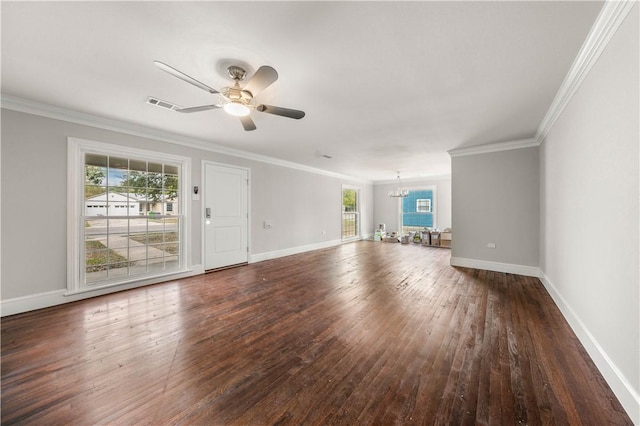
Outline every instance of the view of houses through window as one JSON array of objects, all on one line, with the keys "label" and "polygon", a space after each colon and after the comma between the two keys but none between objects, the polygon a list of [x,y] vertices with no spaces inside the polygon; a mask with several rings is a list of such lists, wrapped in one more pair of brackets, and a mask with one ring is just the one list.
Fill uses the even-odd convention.
[{"label": "view of houses through window", "polygon": [[85,153],[84,160],[84,284],[95,284],[143,274],[160,272],[178,268],[180,263],[179,166],[170,164],[91,153]]},{"label": "view of houses through window", "polygon": [[434,226],[434,220],[432,207],[433,205],[433,190],[423,189],[410,190],[408,196],[402,199],[402,212],[401,216],[402,224],[402,235],[407,235],[412,231],[420,231]]}]

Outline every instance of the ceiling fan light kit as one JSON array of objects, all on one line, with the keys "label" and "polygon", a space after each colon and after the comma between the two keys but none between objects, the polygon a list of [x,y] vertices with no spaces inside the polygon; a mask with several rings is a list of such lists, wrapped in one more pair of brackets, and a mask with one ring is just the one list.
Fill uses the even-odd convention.
[{"label": "ceiling fan light kit", "polygon": [[230,102],[223,105],[224,111],[231,115],[238,117],[248,116],[250,113],[250,108],[242,103],[235,101]]},{"label": "ceiling fan light kit", "polygon": [[268,105],[255,105],[251,102],[259,93],[277,80],[278,75],[275,69],[269,66],[261,66],[241,89],[239,82],[245,79],[247,73],[243,68],[235,65],[230,66],[227,70],[228,75],[234,80],[233,86],[223,88],[218,91],[174,68],[159,61],[154,61],[155,65],[162,70],[180,79],[212,94],[219,94],[223,99],[223,103],[210,105],[172,109],[172,110],[183,113],[191,113],[220,108],[232,116],[239,117],[244,129],[248,131],[255,130],[256,126],[250,116],[252,110],[295,119],[301,119],[306,115],[303,111]]}]

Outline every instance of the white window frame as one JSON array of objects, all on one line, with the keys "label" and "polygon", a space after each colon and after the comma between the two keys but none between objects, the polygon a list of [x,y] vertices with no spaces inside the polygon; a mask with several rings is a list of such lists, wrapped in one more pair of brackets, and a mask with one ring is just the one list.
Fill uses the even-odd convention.
[{"label": "white window frame", "polygon": [[[419,213],[432,213],[431,199],[426,198],[428,199],[416,199],[416,212]],[[420,207],[420,202],[422,201],[426,202],[426,209],[422,210],[418,207]]]},{"label": "white window frame", "polygon": [[[433,229],[438,229],[437,220],[438,217],[437,214],[438,205],[437,200],[437,185],[416,185],[406,188],[406,189],[410,191],[428,190],[432,190],[433,201],[430,212],[433,216]],[[397,229],[401,232],[403,228],[403,198],[398,198],[397,207]]]},{"label": "white window frame", "polygon": [[[341,212],[340,221],[341,219],[341,235],[342,241],[353,241],[361,239],[361,187],[345,184],[343,184],[341,188],[340,198]],[[356,190],[356,204],[357,210],[355,213],[357,217],[356,235],[352,237],[342,237],[343,233],[344,215],[343,194],[344,190]]]},{"label": "white window frame", "polygon": [[[191,183],[191,158],[146,150],[76,138],[68,137],[67,166],[68,170],[67,183],[67,288],[66,295],[93,291],[101,289],[139,282],[147,281],[191,271],[190,249],[191,229],[190,191]],[[95,284],[88,286],[83,283],[84,247],[84,210],[84,186],[85,182],[84,159],[86,153],[104,154],[116,156],[144,158],[148,161],[177,164],[179,169],[179,194],[184,201],[178,203],[179,214],[184,218],[180,221],[180,263],[177,269],[108,281],[102,284]]]}]

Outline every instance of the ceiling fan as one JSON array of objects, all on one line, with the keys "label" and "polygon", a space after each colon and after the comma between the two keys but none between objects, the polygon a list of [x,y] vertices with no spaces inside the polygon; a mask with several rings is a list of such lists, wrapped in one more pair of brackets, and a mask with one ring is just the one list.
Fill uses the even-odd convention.
[{"label": "ceiling fan", "polygon": [[242,67],[233,65],[228,68],[227,73],[234,81],[233,85],[217,90],[160,61],[154,61],[155,65],[162,70],[180,79],[212,94],[219,94],[223,99],[222,104],[215,104],[184,108],[174,108],[175,111],[183,113],[191,113],[220,108],[231,115],[239,117],[245,131],[255,130],[256,126],[250,115],[252,110],[295,119],[302,119],[305,115],[304,111],[262,104],[255,104],[252,99],[277,80],[278,75],[275,69],[269,66],[261,66],[241,88],[239,83],[246,78],[246,72]]}]

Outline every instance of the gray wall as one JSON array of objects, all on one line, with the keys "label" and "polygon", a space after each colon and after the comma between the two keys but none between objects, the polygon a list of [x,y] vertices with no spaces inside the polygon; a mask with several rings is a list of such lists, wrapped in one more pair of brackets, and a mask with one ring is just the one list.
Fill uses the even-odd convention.
[{"label": "gray wall", "polygon": [[[66,194],[67,160],[67,136],[186,156],[192,158],[192,184],[201,186],[201,161],[205,160],[251,168],[251,257],[274,257],[280,252],[297,248],[339,241],[341,237],[341,185],[347,183],[361,188],[362,230],[373,229],[373,192],[372,185],[212,152],[79,124],[2,109],[1,167],[2,219],[2,261],[1,282],[2,300],[34,295],[66,289],[66,238],[67,205]],[[191,264],[201,265],[201,201],[193,201],[192,206]],[[272,221],[273,229],[265,230],[262,226],[264,220]]]},{"label": "gray wall", "polygon": [[640,344],[639,327],[640,323],[639,180],[640,111],[639,106],[639,50],[638,7],[637,3],[617,32],[541,145],[541,189],[540,266],[545,284],[605,377],[632,416],[636,424],[640,424]]},{"label": "gray wall", "polygon": [[[435,222],[437,227],[441,229],[451,227],[451,216],[452,212],[451,205],[451,178],[440,178],[438,179],[410,180],[403,181],[403,187],[407,189],[419,189],[429,187],[435,187],[436,191],[436,197],[434,204],[436,211]],[[398,200],[389,197],[389,192],[397,188],[396,182],[388,184],[375,184],[373,189],[374,205],[373,226],[377,228],[379,223],[385,223],[388,231],[398,231],[398,213],[399,209]]]},{"label": "gray wall", "polygon": [[[525,266],[538,266],[539,246],[539,184],[538,147],[532,147],[505,151],[452,157],[452,225],[454,236],[452,243],[452,257]],[[488,248],[487,243],[495,243],[495,249]]]}]

